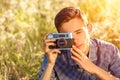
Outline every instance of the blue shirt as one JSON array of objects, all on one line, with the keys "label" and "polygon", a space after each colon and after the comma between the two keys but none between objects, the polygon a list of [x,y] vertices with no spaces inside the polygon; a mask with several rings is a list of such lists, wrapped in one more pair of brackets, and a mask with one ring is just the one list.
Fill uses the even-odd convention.
[{"label": "blue shirt", "polygon": [[[109,72],[113,75],[119,78],[120,78],[120,55],[118,50],[113,44],[106,42],[95,39],[91,39],[90,45],[90,49],[88,57],[93,63],[101,68],[106,71]],[[57,57],[55,65],[52,72],[51,79],[52,80],[54,80],[54,78],[57,78],[57,80],[101,80],[96,76],[91,74],[84,70],[82,67],[78,66],[76,62],[71,59],[71,54],[69,50],[64,51],[66,50],[60,52],[62,53]],[[40,73],[39,78],[41,77],[43,72],[44,72],[47,62],[47,59],[45,55],[44,58],[41,69]]]}]

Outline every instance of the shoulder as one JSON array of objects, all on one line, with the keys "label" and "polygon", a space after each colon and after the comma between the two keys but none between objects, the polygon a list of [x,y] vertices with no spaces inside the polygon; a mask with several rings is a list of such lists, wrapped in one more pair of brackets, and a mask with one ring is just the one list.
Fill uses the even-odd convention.
[{"label": "shoulder", "polygon": [[108,55],[112,57],[114,54],[114,56],[119,55],[119,51],[117,47],[113,44],[109,42],[97,39],[92,39],[92,41],[97,47],[99,51],[99,53],[104,55],[108,56]]},{"label": "shoulder", "polygon": [[113,49],[117,48],[114,44],[103,40],[97,39],[92,39],[92,41],[95,45],[96,43],[96,47],[97,46],[100,48],[110,50],[115,50]]},{"label": "shoulder", "polygon": [[107,61],[107,63],[111,63],[115,61],[116,61],[116,59],[120,60],[120,56],[118,48],[113,44],[109,42],[97,39],[92,39],[92,42],[96,45],[97,49],[97,55],[100,60],[106,63]]}]

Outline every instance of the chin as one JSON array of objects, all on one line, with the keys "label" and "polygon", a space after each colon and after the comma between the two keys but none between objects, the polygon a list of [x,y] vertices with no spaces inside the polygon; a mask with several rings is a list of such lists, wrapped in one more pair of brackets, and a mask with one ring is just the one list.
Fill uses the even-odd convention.
[{"label": "chin", "polygon": [[80,45],[81,46],[75,46],[79,49],[81,49],[82,46]]},{"label": "chin", "polygon": [[78,44],[80,45],[75,45],[76,47],[80,49],[82,46],[82,44]]}]

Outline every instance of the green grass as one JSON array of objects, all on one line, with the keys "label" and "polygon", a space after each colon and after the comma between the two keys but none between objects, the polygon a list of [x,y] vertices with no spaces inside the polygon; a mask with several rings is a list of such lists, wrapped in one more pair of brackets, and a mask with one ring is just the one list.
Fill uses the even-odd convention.
[{"label": "green grass", "polygon": [[120,19],[119,12],[120,14],[119,5],[120,1],[118,0],[112,0],[111,4],[110,1],[106,0],[78,0],[74,1],[70,0],[66,1],[60,0],[48,1],[50,0],[28,0],[30,1],[24,0],[0,0],[0,80],[18,80],[23,77],[23,80],[37,80],[39,73],[39,72],[43,58],[43,54],[44,54],[42,47],[43,36],[47,33],[56,32],[56,30],[54,26],[54,18],[56,13],[62,8],[66,6],[74,6],[79,8],[84,11],[89,18],[89,21],[92,22],[92,23],[94,27],[93,32],[91,35],[93,37],[108,41],[114,43],[120,50],[120,39],[119,35],[120,31],[119,24]]}]

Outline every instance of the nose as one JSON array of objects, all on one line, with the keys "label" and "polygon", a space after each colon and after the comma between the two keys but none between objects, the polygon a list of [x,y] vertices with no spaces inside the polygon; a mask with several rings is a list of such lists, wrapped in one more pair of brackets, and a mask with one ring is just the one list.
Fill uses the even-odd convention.
[{"label": "nose", "polygon": [[73,38],[74,43],[77,43],[78,39],[77,38]]},{"label": "nose", "polygon": [[78,40],[77,36],[75,35],[74,34],[73,39],[74,44],[77,44]]}]

